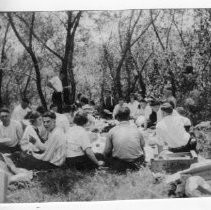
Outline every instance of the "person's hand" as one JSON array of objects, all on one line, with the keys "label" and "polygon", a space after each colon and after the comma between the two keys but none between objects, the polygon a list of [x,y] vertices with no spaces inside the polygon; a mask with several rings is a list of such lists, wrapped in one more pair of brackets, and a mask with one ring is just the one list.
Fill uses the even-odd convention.
[{"label": "person's hand", "polygon": [[37,140],[32,136],[29,136],[29,142],[33,144],[35,144]]},{"label": "person's hand", "polygon": [[98,166],[100,170],[105,164],[105,162],[103,161],[98,161]]},{"label": "person's hand", "polygon": [[26,154],[31,155],[32,155],[33,150],[31,149],[33,148],[28,148],[26,152]]},{"label": "person's hand", "polygon": [[104,109],[103,111],[108,114],[112,115],[112,112],[108,111],[110,110]]}]

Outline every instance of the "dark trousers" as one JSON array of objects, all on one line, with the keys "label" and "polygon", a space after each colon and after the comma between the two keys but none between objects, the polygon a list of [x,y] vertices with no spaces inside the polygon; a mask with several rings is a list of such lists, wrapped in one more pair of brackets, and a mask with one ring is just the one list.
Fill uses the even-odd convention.
[{"label": "dark trousers", "polygon": [[174,153],[185,152],[191,152],[189,151],[194,150],[196,151],[197,142],[196,141],[194,138],[190,137],[190,138],[187,144],[184,146],[176,148],[169,148],[169,152],[170,151]]},{"label": "dark trousers", "polygon": [[35,158],[31,155],[24,152],[20,152],[13,155],[12,154],[12,159],[16,166],[22,168],[24,168],[28,170],[47,170],[56,168],[58,167],[49,162],[40,160]]},{"label": "dark trousers", "polygon": [[[98,168],[98,166],[85,155],[81,156],[73,157],[66,158],[66,164],[68,168],[74,168],[74,169],[82,171],[86,170],[90,170]],[[102,154],[95,154],[95,156],[98,160],[102,160],[104,159]]]},{"label": "dark trousers", "polygon": [[0,152],[3,153],[13,153],[18,151],[22,151],[21,150],[19,145],[17,145],[14,147],[10,147],[2,145],[0,145]]},{"label": "dark trousers", "polygon": [[58,113],[62,113],[63,104],[62,93],[63,92],[58,92],[54,91],[52,95],[52,100],[53,104],[57,105],[58,111]]},{"label": "dark trousers", "polygon": [[138,158],[133,160],[132,162],[128,162],[115,157],[111,157],[106,159],[106,166],[107,166],[113,170],[117,172],[126,172],[127,169],[135,171],[140,169],[141,166],[144,165],[145,158],[144,155]]}]

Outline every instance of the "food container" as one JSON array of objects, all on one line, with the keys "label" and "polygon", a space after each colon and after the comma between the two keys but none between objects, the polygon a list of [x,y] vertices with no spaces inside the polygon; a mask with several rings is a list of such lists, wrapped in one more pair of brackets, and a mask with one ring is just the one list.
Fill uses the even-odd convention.
[{"label": "food container", "polygon": [[170,174],[175,173],[179,171],[181,171],[190,167],[191,164],[198,162],[198,157],[194,150],[189,152],[179,153],[171,153],[166,155],[165,158],[165,159],[157,157],[151,160],[151,170],[154,172],[161,172],[163,171]]}]

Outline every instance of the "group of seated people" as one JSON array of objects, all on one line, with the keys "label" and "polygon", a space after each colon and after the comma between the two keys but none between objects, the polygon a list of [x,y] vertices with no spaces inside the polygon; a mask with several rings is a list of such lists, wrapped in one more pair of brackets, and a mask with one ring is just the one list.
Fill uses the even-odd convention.
[{"label": "group of seated people", "polygon": [[[106,166],[117,171],[124,171],[127,169],[139,169],[141,165],[145,165],[145,151],[144,153],[145,140],[139,127],[143,127],[143,129],[151,128],[155,128],[156,134],[160,144],[168,146],[168,150],[174,152],[186,152],[196,148],[196,142],[189,132],[189,128],[191,124],[188,118],[184,117],[184,109],[180,107],[176,109],[176,104],[168,101],[161,103],[154,99],[149,102],[142,98],[138,101],[135,100],[134,95],[131,95],[130,103],[126,104],[123,99],[120,99],[118,104],[113,108],[112,117],[120,122],[108,132],[103,154],[94,154],[90,139],[90,133],[87,131],[91,124],[94,124],[95,118],[93,117],[94,107],[90,105],[88,99],[82,97],[80,101],[80,106],[77,107],[73,105],[64,107],[62,114],[57,113],[57,106],[51,105],[47,111],[42,106],[38,107],[33,111],[29,109],[29,101],[25,99],[12,112],[6,107],[0,108],[0,119],[2,123],[0,126],[0,153],[11,153],[11,157],[17,167],[22,167],[30,170],[37,169],[35,170],[49,169],[61,167],[75,168],[79,170],[94,169]],[[131,124],[131,119],[135,122]]]}]

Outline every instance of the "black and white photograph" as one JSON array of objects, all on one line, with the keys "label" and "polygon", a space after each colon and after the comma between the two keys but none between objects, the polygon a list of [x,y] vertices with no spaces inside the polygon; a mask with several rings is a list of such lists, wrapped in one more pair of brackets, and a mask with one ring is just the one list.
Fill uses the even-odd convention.
[{"label": "black and white photograph", "polygon": [[54,11],[0,11],[0,203],[35,203],[58,202],[105,201],[154,199],[199,198],[211,196],[211,8],[173,8],[129,9],[121,10],[71,10],[67,9]]}]

